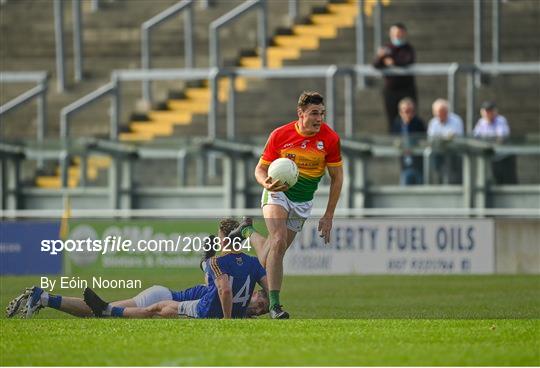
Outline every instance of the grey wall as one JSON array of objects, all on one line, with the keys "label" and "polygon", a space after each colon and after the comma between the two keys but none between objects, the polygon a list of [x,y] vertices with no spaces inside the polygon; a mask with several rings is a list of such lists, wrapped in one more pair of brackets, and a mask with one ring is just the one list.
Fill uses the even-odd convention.
[{"label": "grey wall", "polygon": [[531,273],[540,274],[540,220],[506,219],[500,219],[495,221],[496,272],[504,274],[527,273]]}]

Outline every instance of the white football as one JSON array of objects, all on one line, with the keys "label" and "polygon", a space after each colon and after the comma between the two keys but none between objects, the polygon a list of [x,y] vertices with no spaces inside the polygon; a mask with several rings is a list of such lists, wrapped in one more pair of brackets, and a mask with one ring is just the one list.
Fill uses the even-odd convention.
[{"label": "white football", "polygon": [[294,161],[287,158],[280,158],[273,161],[270,165],[268,170],[268,174],[274,181],[277,179],[283,184],[287,184],[290,188],[295,185],[298,179],[299,172],[297,166]]}]

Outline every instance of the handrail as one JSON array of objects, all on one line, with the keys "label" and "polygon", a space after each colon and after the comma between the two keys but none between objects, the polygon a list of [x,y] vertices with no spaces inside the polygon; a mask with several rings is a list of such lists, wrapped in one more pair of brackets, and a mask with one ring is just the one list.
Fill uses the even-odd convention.
[{"label": "handrail", "polygon": [[290,25],[293,25],[299,14],[299,6],[298,1],[300,0],[288,0],[288,13],[289,21]]},{"label": "handrail", "polygon": [[[54,0],[53,6],[54,10],[54,25],[55,47],[55,62],[57,85],[57,91],[63,93],[66,88],[66,80],[65,76],[66,72],[66,59],[64,43],[65,39],[64,18],[65,13],[64,11],[65,1],[61,0]],[[75,82],[79,82],[83,80],[84,76],[83,69],[84,60],[83,43],[83,23],[82,0],[72,0],[72,7],[73,47],[73,60],[74,64],[73,69]],[[97,1],[92,2],[93,12],[98,9],[93,7]]]},{"label": "handrail", "polygon": [[[349,159],[347,165],[349,169],[353,168],[351,180],[347,183],[349,195],[359,195],[374,196],[386,193],[401,194],[425,193],[463,195],[464,208],[428,209],[434,213],[441,209],[439,214],[448,215],[452,213],[477,213],[481,216],[485,216],[496,209],[486,207],[481,197],[491,193],[522,195],[529,198],[540,193],[540,185],[499,186],[491,187],[486,185],[487,179],[481,170],[493,152],[482,152],[499,145],[494,142],[486,142],[473,139],[462,139],[450,143],[449,150],[462,147],[461,151],[471,159],[475,157],[482,160],[482,166],[473,171],[464,171],[464,175],[470,175],[462,185],[425,186],[421,187],[402,187],[395,185],[358,185],[362,181],[363,171],[370,160],[374,157],[399,157],[402,153],[401,149],[392,145],[383,145],[376,143],[369,143],[344,139],[343,143],[344,155]],[[137,159],[176,159],[185,165],[185,156],[188,151],[198,156],[205,151],[207,155],[216,150],[226,153],[230,164],[244,165],[254,157],[259,156],[262,148],[260,143],[249,143],[199,138],[178,149],[163,149],[163,147],[141,146],[116,142],[112,140],[90,140],[86,139],[76,140],[76,144],[69,146],[61,146],[57,148],[28,146],[0,143],[0,154],[11,161],[21,159],[34,160],[38,159],[59,160],[63,163],[64,182],[67,182],[67,158],[77,154],[86,154],[97,151],[105,154],[123,165],[131,165],[127,160]],[[95,188],[103,193],[109,192],[111,200],[122,196],[129,199],[132,195],[151,192],[161,188],[135,188],[130,185],[121,189],[118,185],[118,177],[113,175],[106,192],[101,188]],[[230,176],[223,184],[223,197],[231,199],[231,193],[252,194],[254,187],[247,183],[240,184],[234,183],[234,176]],[[539,147],[514,145],[506,147],[508,154],[520,154],[540,155]],[[364,203],[358,207],[353,200],[344,211],[374,212],[378,211],[399,212],[403,208],[364,208]],[[507,215],[513,211],[517,213],[539,216],[540,212],[530,206],[526,208],[510,208],[501,215]],[[220,187],[200,188],[200,194],[220,192]],[[473,190],[481,192],[471,208],[470,196]],[[47,195],[74,191],[64,186],[60,191],[54,192],[47,190]],[[175,188],[167,187],[171,194],[187,188]],[[44,194],[35,189],[25,189],[27,193]],[[15,200],[8,210],[13,210],[17,208]],[[473,178],[477,189],[465,183],[472,183]],[[81,194],[96,195],[85,190]],[[422,210],[416,207],[411,213]],[[13,175],[13,164],[11,170],[8,175]],[[137,208],[134,212],[147,210]],[[235,171],[244,166],[235,166]],[[482,151],[475,152],[476,147]],[[9,191],[8,196],[15,195]],[[13,184],[17,187],[18,181]]]},{"label": "handrail", "polygon": [[[356,65],[362,65],[366,63],[365,36],[366,35],[365,26],[366,22],[365,21],[364,0],[357,0],[357,12],[358,12],[355,23],[355,29],[356,51]],[[366,84],[364,77],[359,77],[358,80],[359,88],[364,89]]]},{"label": "handrail", "polygon": [[27,103],[37,97],[37,132],[36,134],[38,142],[42,142],[46,134],[47,122],[47,114],[46,110],[47,106],[46,100],[48,88],[48,73],[43,71],[32,71],[28,72],[0,72],[0,83],[29,83],[34,82],[38,85],[28,90],[1,106],[0,107],[0,117],[10,111]]},{"label": "handrail", "polygon": [[141,69],[125,69],[115,70],[111,73],[122,81],[132,81],[159,80],[173,80],[177,79],[188,80],[196,80],[208,78],[211,69],[203,68],[194,68],[192,69],[153,69],[149,70]]},{"label": "handrail", "polygon": [[115,90],[116,86],[111,82],[82,97],[68,105],[63,108],[60,113],[60,138],[66,140],[69,136],[69,119],[72,114],[80,110],[85,107],[89,104],[101,98],[110,94]]},{"label": "handrail", "polygon": [[64,5],[62,0],[54,0],[53,6],[54,8],[54,15],[55,37],[55,61],[57,80],[57,90],[59,93],[63,93],[66,85],[65,80],[65,65],[64,34]]},{"label": "handrail", "polygon": [[83,25],[82,4],[82,0],[72,0],[73,31],[73,46],[74,68],[74,78],[76,82],[82,81],[84,77],[83,72],[84,67],[83,36]]},{"label": "handrail", "polygon": [[[484,5],[481,0],[474,0],[472,12],[473,16],[473,31],[474,47],[473,54],[474,64],[481,65],[483,56],[482,52],[483,46],[484,26],[483,7]],[[501,14],[500,9],[500,0],[492,0],[491,29],[492,27],[491,37],[492,63],[496,64],[500,62],[500,18]],[[365,64],[365,42],[366,26],[364,10],[364,0],[358,0],[358,14],[355,27],[356,37],[356,62],[359,64]],[[383,8],[380,0],[376,0],[373,15],[373,23],[374,29],[373,33],[374,41],[374,53],[376,54],[378,48],[382,42],[382,14]],[[359,79],[360,85],[363,88],[365,84],[363,79]],[[479,79],[475,80],[478,84]]]},{"label": "handrail", "polygon": [[262,67],[266,69],[267,63],[267,54],[266,50],[267,46],[267,23],[266,0],[248,0],[212,22],[209,27],[209,32],[210,38],[209,42],[210,48],[209,52],[210,58],[210,67],[219,67],[219,58],[220,54],[219,47],[219,29],[237,19],[244,14],[256,8],[259,10],[258,17],[258,33],[260,53],[262,60]]},{"label": "handrail", "polygon": [[[119,93],[118,86],[120,82],[152,80],[211,80],[211,104],[208,116],[209,136],[214,138],[217,125],[217,112],[218,100],[217,77],[284,78],[326,78],[327,90],[331,93],[327,96],[327,105],[328,116],[335,116],[335,96],[330,95],[336,91],[332,85],[338,75],[342,75],[349,79],[351,75],[379,77],[383,75],[420,75],[427,76],[431,75],[448,76],[448,99],[454,107],[457,100],[456,73],[466,73],[471,81],[474,73],[540,73],[540,62],[528,63],[489,63],[478,65],[452,63],[430,64],[418,64],[405,68],[398,68],[376,69],[370,65],[356,65],[335,67],[330,65],[308,66],[290,66],[277,69],[224,68],[164,69],[115,70],[111,73],[112,85],[109,92],[115,94],[115,100],[111,122],[111,138],[116,139],[120,113]],[[467,99],[467,119],[468,133],[472,128],[475,105],[474,100],[475,86],[472,82],[468,84]],[[355,120],[353,108],[346,108],[346,132],[345,137],[353,137],[352,125]],[[354,81],[346,80],[345,103],[353,103]],[[235,114],[227,114],[228,126],[234,127]],[[92,101],[80,101],[80,105],[77,110]],[[101,88],[91,93],[100,94]],[[235,107],[228,103],[228,109]],[[234,135],[228,137],[234,138]]]},{"label": "handrail", "polygon": [[[540,218],[538,209],[522,208],[422,208],[417,207],[375,208],[341,208],[337,207],[334,218],[357,216],[366,217],[384,217],[395,216],[399,217],[428,216],[436,218],[461,217],[517,217],[521,218],[526,217],[536,219]],[[224,208],[210,209],[204,208],[168,209],[162,208],[156,209],[150,208],[148,209],[74,209],[70,212],[71,218],[82,219],[140,218],[148,219],[153,218],[161,219],[168,218],[177,220],[182,219],[205,218],[212,219],[231,216],[237,217],[250,216],[256,217],[261,215],[261,210],[257,208]],[[61,218],[65,210],[61,209],[12,209],[0,210],[0,218]],[[311,214],[313,218],[324,215],[325,208],[314,208]],[[413,188],[402,188],[409,191]],[[85,188],[86,192],[90,188]]]},{"label": "handrail", "polygon": [[0,142],[0,157],[3,156],[9,156],[24,157],[24,149],[21,145],[11,144]]},{"label": "handrail", "polygon": [[44,80],[48,79],[48,73],[44,71],[24,71],[22,72],[0,72],[0,83],[9,82],[13,83],[16,82],[22,83],[29,82],[41,83]]},{"label": "handrail", "polygon": [[28,90],[1,106],[0,107],[0,116],[25,103],[31,100],[35,97],[42,94],[44,88],[41,84]]},{"label": "handrail", "polygon": [[[151,68],[151,61],[150,40],[152,28],[156,27],[166,22],[176,15],[184,11],[185,18],[184,21],[184,31],[185,37],[184,48],[185,68],[195,68],[195,58],[193,36],[193,26],[194,22],[193,15],[193,0],[183,0],[168,8],[144,22],[141,26],[141,64],[142,68],[147,70]],[[146,102],[152,102],[151,80],[143,80],[143,96]]]},{"label": "handrail", "polygon": [[540,73],[540,62],[520,62],[518,63],[485,63],[479,64],[475,66],[479,72],[484,73],[493,73],[516,74],[525,74]]}]

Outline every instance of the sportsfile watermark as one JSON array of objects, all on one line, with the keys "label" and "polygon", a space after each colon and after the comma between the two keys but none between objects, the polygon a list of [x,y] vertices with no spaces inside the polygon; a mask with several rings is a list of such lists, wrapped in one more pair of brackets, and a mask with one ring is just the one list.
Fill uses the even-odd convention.
[{"label": "sportsfile watermark", "polygon": [[68,239],[64,240],[54,239],[45,239],[41,241],[41,251],[52,255],[56,255],[62,252],[94,252],[104,255],[111,252],[204,252],[212,250],[218,252],[238,252],[251,250],[250,238],[244,240],[239,237],[230,238],[228,237],[220,238],[213,236],[202,237],[194,236],[185,236],[179,235],[176,240],[170,239],[140,239],[135,241],[118,236],[113,236],[109,235],[103,239]]},{"label": "sportsfile watermark", "polygon": [[[367,219],[334,218],[328,242],[320,234],[321,221],[317,217],[304,221],[287,221],[287,228],[295,227],[299,230],[288,248],[283,260],[284,272],[289,275],[370,274],[488,274],[494,272],[495,266],[493,221],[485,219]],[[61,231],[59,219],[45,227],[39,224],[23,224],[12,227],[13,238],[5,237],[6,254],[15,259],[28,260],[31,249],[33,259],[39,259],[38,265],[50,265],[51,273],[57,272],[63,267],[71,272],[99,273],[114,269],[175,269],[199,267],[202,254],[236,252],[243,252],[259,256],[264,253],[269,234],[265,219],[255,218],[251,230],[245,232],[247,240],[234,236],[223,238],[240,225],[241,217],[233,221],[218,218],[190,219],[70,219],[67,231]],[[16,272],[20,267],[9,268],[17,262],[6,262],[4,268]],[[23,239],[29,243],[28,249],[22,246]],[[20,243],[17,247],[9,245]]]}]

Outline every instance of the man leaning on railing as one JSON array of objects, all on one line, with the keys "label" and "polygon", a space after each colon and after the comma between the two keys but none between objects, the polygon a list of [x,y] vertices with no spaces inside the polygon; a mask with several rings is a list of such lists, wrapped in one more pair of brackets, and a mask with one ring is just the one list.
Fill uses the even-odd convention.
[{"label": "man leaning on railing", "polygon": [[[436,99],[432,106],[433,118],[430,120],[427,134],[433,146],[439,143],[443,144],[451,140],[455,137],[459,137],[464,135],[463,121],[458,115],[450,111],[448,101],[444,99]],[[450,152],[443,153],[437,153],[433,154],[433,165],[438,177],[437,179],[439,183],[450,184],[460,184],[462,179],[461,162],[461,158],[458,154]]]},{"label": "man leaning on railing", "polygon": [[[497,106],[491,101],[487,101],[482,104],[480,109],[481,117],[476,124],[473,132],[475,138],[487,140],[492,140],[501,143],[509,137],[510,133],[510,129],[507,120],[504,116],[498,114]],[[517,184],[516,159],[514,155],[496,155],[492,158],[491,165],[493,177],[497,184]]]},{"label": "man leaning on railing", "polygon": [[420,136],[425,137],[426,129],[425,125],[422,119],[417,115],[414,101],[410,98],[405,98],[400,101],[398,108],[399,114],[395,119],[392,128],[392,133],[401,137],[401,144],[403,153],[400,159],[401,168],[400,181],[400,185],[418,185],[423,183],[423,161],[422,157],[414,156],[412,150]]}]

